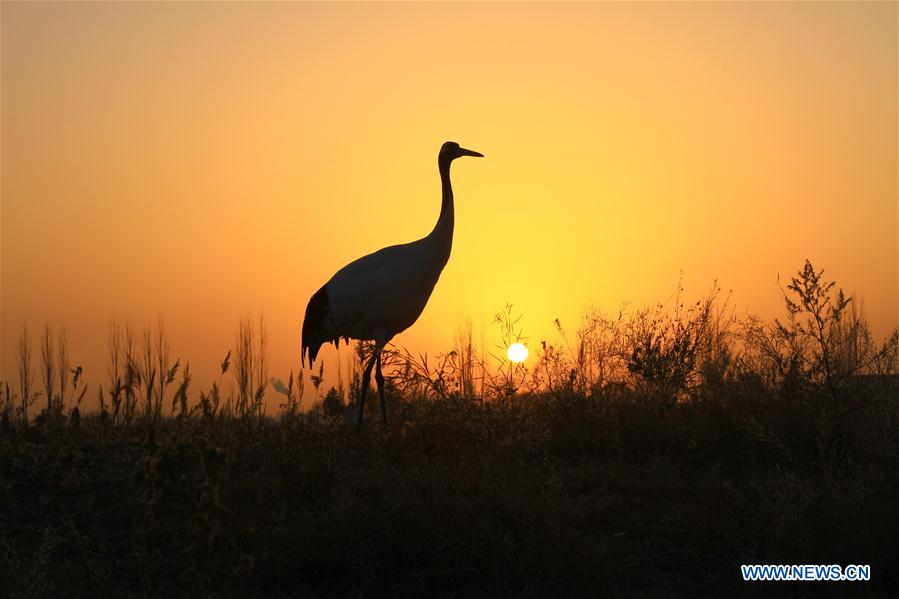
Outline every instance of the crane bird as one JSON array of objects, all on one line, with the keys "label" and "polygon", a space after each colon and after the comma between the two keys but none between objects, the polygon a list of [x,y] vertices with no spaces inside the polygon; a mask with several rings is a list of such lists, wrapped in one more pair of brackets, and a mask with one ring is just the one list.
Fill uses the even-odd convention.
[{"label": "crane bird", "polygon": [[372,367],[376,367],[375,377],[380,399],[382,421],[386,425],[387,417],[381,359],[382,350],[392,338],[412,325],[423,311],[438,279],[450,256],[454,225],[454,201],[450,178],[450,168],[452,161],[463,156],[484,157],[481,153],[460,147],[457,142],[450,141],[443,143],[438,156],[438,166],[442,187],[441,210],[436,224],[428,236],[410,243],[390,246],[358,259],[343,267],[311,297],[306,308],[302,331],[301,360],[304,366],[307,357],[311,368],[322,345],[332,341],[337,347],[341,338],[348,343],[352,339],[374,341],[374,350],[364,366],[355,425],[356,433],[360,432]]}]

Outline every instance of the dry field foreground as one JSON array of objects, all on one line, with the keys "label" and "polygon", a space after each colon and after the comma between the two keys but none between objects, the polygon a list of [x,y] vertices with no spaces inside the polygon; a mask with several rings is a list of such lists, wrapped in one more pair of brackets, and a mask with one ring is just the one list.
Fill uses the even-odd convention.
[{"label": "dry field foreground", "polygon": [[[673,597],[770,596],[896,597],[899,593],[899,400],[897,336],[875,344],[862,318],[808,265],[785,290],[787,313],[782,322],[734,321],[710,300],[666,314],[652,309],[624,319],[588,318],[567,349],[546,345],[532,371],[505,365],[487,374],[464,345],[430,365],[396,356],[387,394],[393,420],[383,430],[373,392],[362,435],[352,435],[343,401],[355,388],[325,393],[312,411],[295,410],[296,380],[275,387],[284,394],[284,414],[275,419],[259,416],[253,382],[263,381],[260,353],[237,350],[228,375],[245,373],[245,393],[223,399],[217,387],[192,395],[188,377],[141,377],[136,363],[122,379],[105,384],[99,413],[83,402],[76,414],[73,393],[52,399],[40,418],[22,422],[22,392],[4,386],[0,454],[0,594],[12,597],[310,597]],[[870,583],[743,583],[740,563],[871,564]]]}]

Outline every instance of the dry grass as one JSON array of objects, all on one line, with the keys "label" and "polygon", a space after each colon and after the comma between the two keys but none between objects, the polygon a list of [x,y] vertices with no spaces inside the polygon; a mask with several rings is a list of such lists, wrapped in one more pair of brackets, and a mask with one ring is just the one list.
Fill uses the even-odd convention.
[{"label": "dry grass", "polygon": [[[861,314],[809,264],[784,287],[786,315],[781,322],[736,317],[715,289],[700,302],[688,303],[679,290],[668,304],[609,316],[591,309],[573,334],[558,323],[558,341],[543,344],[533,369],[510,365],[463,329],[455,349],[432,358],[391,350],[388,395],[393,418],[387,431],[372,417],[358,438],[347,424],[348,397],[358,389],[358,367],[351,368],[344,389],[322,390],[323,367],[310,379],[317,404],[305,413],[298,408],[304,384],[303,374],[270,383],[283,399],[280,418],[261,416],[266,390],[264,327],[241,322],[235,351],[221,361],[219,378],[192,403],[188,366],[178,373],[159,340],[137,348],[129,328],[111,327],[109,381],[99,395],[99,412],[73,421],[75,390],[61,396],[70,421],[64,428],[29,423],[21,407],[34,399],[29,366],[19,364],[19,393],[0,383],[0,406],[4,414],[0,450],[0,578],[9,597],[72,596],[632,597],[775,596],[893,597],[899,595],[899,558],[894,547],[899,524],[899,334],[875,343]],[[742,583],[740,563],[872,564],[873,582],[832,584]],[[504,344],[521,336],[511,306],[497,316]],[[222,379],[232,373],[236,393],[223,394]],[[60,352],[57,344],[56,373],[69,370]],[[26,334],[18,347],[23,358],[31,353]],[[138,410],[137,401],[149,397],[151,409]],[[57,375],[53,390],[71,386]],[[368,349],[362,345],[353,359],[357,365]]]}]

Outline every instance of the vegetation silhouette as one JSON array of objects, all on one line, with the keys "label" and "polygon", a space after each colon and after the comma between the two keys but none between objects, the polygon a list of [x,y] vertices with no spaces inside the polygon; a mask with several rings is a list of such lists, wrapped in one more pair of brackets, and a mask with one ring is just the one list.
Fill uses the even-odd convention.
[{"label": "vegetation silhouette", "polygon": [[[899,556],[894,549],[899,522],[899,331],[877,342],[856,305],[808,262],[783,285],[785,316],[770,322],[737,313],[715,285],[703,300],[688,302],[680,288],[667,303],[610,315],[589,307],[573,333],[557,322],[557,339],[540,342],[534,365],[511,364],[463,328],[455,349],[430,357],[388,347],[383,350],[386,398],[394,412],[392,427],[378,434],[355,435],[344,419],[347,400],[359,396],[369,349],[358,345],[349,381],[326,390],[323,362],[311,380],[312,409],[297,409],[304,386],[303,374],[266,385],[264,326],[242,320],[233,348],[219,364],[219,378],[192,403],[189,376],[165,389],[142,371],[168,353],[162,327],[139,336],[115,323],[109,338],[109,380],[98,393],[98,410],[78,415],[87,379],[76,367],[77,381],[35,388],[28,332],[19,341],[18,390],[0,383],[0,578],[5,596],[480,597],[780,596],[895,597],[899,588]],[[743,583],[741,563],[871,564],[870,583]],[[501,348],[524,336],[509,305],[496,318]],[[71,362],[45,328],[40,372]],[[262,410],[269,386],[284,397],[277,419]],[[41,406],[42,392],[54,396],[40,416],[29,421],[27,405]]]},{"label": "vegetation silhouette", "polygon": [[363,370],[355,429],[358,434],[361,427],[372,366],[376,366],[376,379],[381,405],[382,422],[386,427],[387,417],[381,354],[383,349],[395,335],[410,327],[420,316],[451,253],[454,225],[454,200],[449,170],[453,161],[463,156],[484,157],[480,153],[460,147],[457,142],[447,141],[442,145],[438,157],[442,194],[439,218],[431,233],[415,242],[387,247],[358,259],[343,267],[313,295],[307,306],[302,329],[302,361],[308,356],[311,368],[322,344],[332,342],[337,346],[341,338],[374,341],[370,354]]}]

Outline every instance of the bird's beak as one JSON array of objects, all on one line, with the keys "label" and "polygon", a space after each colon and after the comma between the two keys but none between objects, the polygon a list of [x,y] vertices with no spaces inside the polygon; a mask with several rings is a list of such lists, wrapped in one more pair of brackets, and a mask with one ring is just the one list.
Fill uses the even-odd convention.
[{"label": "bird's beak", "polygon": [[471,150],[466,149],[464,148],[460,148],[459,151],[460,151],[460,155],[465,156],[480,157],[484,157],[484,155],[478,152]]}]

